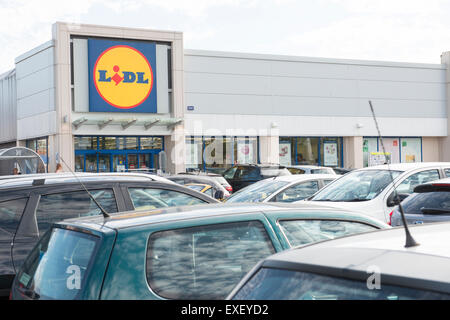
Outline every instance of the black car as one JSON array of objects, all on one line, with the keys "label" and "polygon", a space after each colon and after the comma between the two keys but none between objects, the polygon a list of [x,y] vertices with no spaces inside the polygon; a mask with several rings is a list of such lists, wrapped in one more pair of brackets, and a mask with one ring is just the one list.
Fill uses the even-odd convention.
[{"label": "black car", "polygon": [[292,175],[284,166],[276,165],[252,164],[246,164],[244,165],[236,165],[232,167],[225,171],[223,175],[225,179],[229,182],[233,189],[233,193],[249,185],[261,180],[268,178],[279,176],[288,175]]},{"label": "black car", "polygon": [[16,272],[22,264],[24,260],[41,235],[49,228],[52,223],[67,219],[101,214],[100,209],[85,190],[83,184],[93,197],[107,213],[135,210],[144,210],[181,205],[212,203],[219,202],[208,196],[169,181],[163,178],[146,174],[124,174],[77,174],[77,178],[70,174],[46,174],[20,177],[0,180],[0,296],[4,297],[9,295],[10,287]]},{"label": "black car", "polygon": [[[434,222],[450,221],[450,178],[447,178],[426,183],[419,185],[414,188],[414,192],[401,202],[403,210],[405,214],[405,218],[408,224],[420,224]],[[398,206],[390,213],[390,218],[392,226],[398,226],[403,225],[400,212]],[[399,193],[400,199],[406,195],[400,194]]]}]

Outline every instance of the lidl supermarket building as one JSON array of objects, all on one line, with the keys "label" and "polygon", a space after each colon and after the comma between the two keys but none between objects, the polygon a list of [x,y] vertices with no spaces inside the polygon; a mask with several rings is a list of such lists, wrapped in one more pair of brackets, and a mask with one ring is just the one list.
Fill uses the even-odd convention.
[{"label": "lidl supermarket building", "polygon": [[393,162],[450,161],[448,100],[450,53],[442,53],[441,64],[427,64],[346,60],[191,50],[183,50],[183,33],[138,29],[57,23],[53,25],[52,39],[15,59],[15,69],[0,76],[0,148],[19,145],[34,149],[42,156],[50,172],[54,172],[57,163],[63,161],[77,171],[99,172],[143,168],[164,168],[171,173],[194,169],[220,171],[236,163],[312,164],[356,168],[369,165],[369,154],[382,151],[368,102],[373,102],[386,149]]}]

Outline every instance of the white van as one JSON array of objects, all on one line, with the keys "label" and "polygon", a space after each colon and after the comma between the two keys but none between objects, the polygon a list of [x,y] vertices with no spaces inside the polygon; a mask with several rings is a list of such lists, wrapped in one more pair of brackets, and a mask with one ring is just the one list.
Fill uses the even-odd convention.
[{"label": "white van", "polygon": [[414,187],[420,184],[450,176],[450,162],[425,162],[421,163],[411,163],[389,164],[390,172],[387,165],[375,166],[352,171],[332,182],[305,201],[320,201],[339,208],[343,208],[362,213],[386,222],[390,222],[390,215],[395,207],[398,203],[394,197],[394,186],[391,179],[390,174],[392,174],[400,199],[403,199],[413,192]]}]

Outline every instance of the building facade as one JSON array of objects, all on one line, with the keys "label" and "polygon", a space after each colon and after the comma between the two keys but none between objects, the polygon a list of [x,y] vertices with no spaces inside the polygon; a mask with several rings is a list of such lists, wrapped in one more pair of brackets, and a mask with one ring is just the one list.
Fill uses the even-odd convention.
[{"label": "building facade", "polygon": [[442,64],[425,64],[331,59],[190,50],[183,50],[183,33],[139,29],[54,23],[52,40],[16,58],[16,68],[0,77],[0,148],[18,144],[34,149],[43,157],[49,172],[53,172],[57,163],[63,162],[76,171],[100,172],[144,168],[159,168],[172,173],[193,170],[221,171],[237,163],[317,164],[326,166],[356,168],[371,165],[382,150],[368,101],[372,101],[380,127],[387,156],[391,162],[450,161],[448,124],[449,54],[442,54]]}]

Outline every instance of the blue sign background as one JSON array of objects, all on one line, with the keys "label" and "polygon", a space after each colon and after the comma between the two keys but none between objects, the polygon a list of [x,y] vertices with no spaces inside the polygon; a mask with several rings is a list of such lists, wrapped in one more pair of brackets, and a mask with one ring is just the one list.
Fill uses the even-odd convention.
[{"label": "blue sign background", "polygon": [[[88,39],[88,53],[89,75],[89,112],[121,112],[144,113],[157,113],[157,98],[156,91],[157,86],[156,71],[156,45],[153,43],[142,42],[120,41],[93,39]],[[118,45],[127,45],[138,50],[146,57],[149,62],[153,72],[153,83],[152,90],[146,100],[137,107],[126,109],[117,108],[111,105],[100,96],[95,86],[93,78],[94,67],[98,58],[104,51],[113,46],[117,46]]]}]

